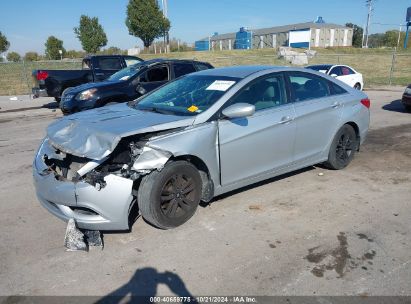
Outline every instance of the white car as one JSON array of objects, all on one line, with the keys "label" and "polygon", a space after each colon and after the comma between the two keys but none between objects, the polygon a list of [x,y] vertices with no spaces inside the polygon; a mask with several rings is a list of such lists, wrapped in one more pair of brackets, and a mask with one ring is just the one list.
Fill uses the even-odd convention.
[{"label": "white car", "polygon": [[344,65],[338,65],[325,64],[321,65],[315,65],[307,66],[308,69],[316,70],[316,71],[324,73],[333,77],[337,79],[358,90],[362,90],[364,85],[363,81],[363,77],[361,73],[359,73],[352,68],[348,66]]}]

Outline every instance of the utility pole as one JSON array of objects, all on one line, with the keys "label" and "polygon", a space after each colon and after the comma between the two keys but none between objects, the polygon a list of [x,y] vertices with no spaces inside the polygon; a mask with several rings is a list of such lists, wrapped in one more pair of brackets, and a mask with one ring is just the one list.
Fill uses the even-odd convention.
[{"label": "utility pole", "polygon": [[363,45],[363,47],[368,48],[368,44],[369,32],[370,28],[371,16],[373,9],[373,0],[366,0],[366,5],[368,8],[367,23],[366,28],[365,41],[365,45]]},{"label": "utility pole", "polygon": [[[162,0],[163,17],[168,18],[168,0]],[[164,38],[166,46],[166,51],[164,52],[170,53],[169,33],[168,31],[164,33]]]}]

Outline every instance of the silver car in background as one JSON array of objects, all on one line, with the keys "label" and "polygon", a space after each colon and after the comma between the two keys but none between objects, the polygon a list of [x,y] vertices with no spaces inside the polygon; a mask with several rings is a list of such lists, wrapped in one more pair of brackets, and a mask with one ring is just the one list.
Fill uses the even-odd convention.
[{"label": "silver car in background", "polygon": [[368,130],[370,101],[365,94],[321,73],[305,69],[265,66],[243,66],[202,71],[182,77],[128,104],[121,104],[97,109],[62,118],[48,127],[47,134],[36,155],[33,166],[34,183],[40,203],[53,214],[64,220],[74,218],[80,228],[95,230],[130,230],[129,216],[131,208],[136,204],[140,213],[147,221],[160,228],[167,229],[181,225],[193,215],[200,201],[209,201],[216,196],[279,175],[322,162],[331,169],[341,169],[347,166],[365,139]]}]

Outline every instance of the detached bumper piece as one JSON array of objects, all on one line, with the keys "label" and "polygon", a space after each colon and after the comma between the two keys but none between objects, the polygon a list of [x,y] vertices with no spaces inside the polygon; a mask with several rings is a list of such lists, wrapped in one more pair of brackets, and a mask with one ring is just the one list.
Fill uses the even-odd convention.
[{"label": "detached bumper piece", "polygon": [[64,245],[67,249],[67,251],[88,251],[90,246],[95,247],[100,247],[102,251],[104,247],[102,235],[99,231],[86,230],[82,231],[77,227],[74,219],[69,219],[67,227],[64,241]]}]

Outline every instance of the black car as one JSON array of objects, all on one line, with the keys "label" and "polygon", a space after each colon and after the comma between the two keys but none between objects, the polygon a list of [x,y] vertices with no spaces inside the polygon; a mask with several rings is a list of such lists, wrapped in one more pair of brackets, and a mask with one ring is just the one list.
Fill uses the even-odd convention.
[{"label": "black car", "polygon": [[210,63],[188,60],[166,59],[154,59],[139,63],[121,70],[109,77],[106,81],[97,83],[90,83],[67,89],[63,92],[60,108],[64,114],[69,114],[85,110],[104,106],[108,104],[131,101],[157,88],[170,81],[186,74],[202,70],[214,68]]},{"label": "black car", "polygon": [[34,70],[32,74],[35,86],[31,89],[34,97],[54,97],[57,102],[59,102],[63,91],[69,87],[74,87],[86,83],[103,81],[116,72],[124,68],[143,61],[143,59],[134,56],[116,55],[96,55],[85,57],[82,62],[82,70]]}]

